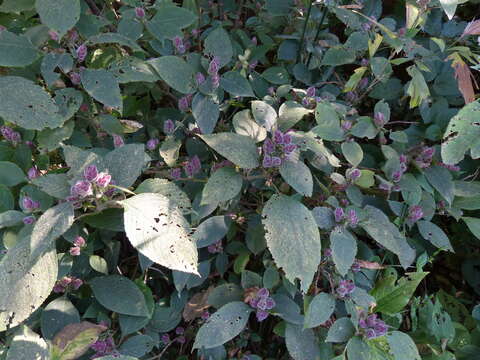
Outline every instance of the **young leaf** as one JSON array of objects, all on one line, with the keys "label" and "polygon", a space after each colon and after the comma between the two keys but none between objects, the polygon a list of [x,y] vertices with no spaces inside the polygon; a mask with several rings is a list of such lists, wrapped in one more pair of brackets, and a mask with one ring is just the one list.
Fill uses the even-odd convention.
[{"label": "young leaf", "polygon": [[154,262],[174,270],[197,274],[197,249],[189,234],[189,225],[183,216],[177,205],[165,196],[153,193],[142,193],[121,202],[125,208],[124,215],[125,231],[132,245],[141,253]]},{"label": "young leaf", "polygon": [[195,349],[205,348],[206,349],[214,348],[223,344],[237,336],[244,328],[248,321],[249,316],[253,309],[244,303],[239,301],[235,301],[227,304],[222,307],[209,318],[205,324],[201,326],[197,333],[193,347]]},{"label": "young leaf", "polygon": [[310,329],[303,329],[302,326],[287,323],[285,334],[285,340],[288,351],[291,357],[295,360],[320,360],[321,356],[318,341],[316,336],[314,332]]},{"label": "young leaf", "polygon": [[252,107],[252,113],[256,122],[260,125],[264,127],[267,131],[271,131],[276,123],[277,119],[277,114],[274,108],[270,105],[265,102],[261,101],[252,101],[251,105]]},{"label": "young leaf", "polygon": [[357,242],[353,235],[346,229],[341,227],[336,227],[330,234],[330,240],[333,260],[338,271],[340,275],[345,276],[351,267],[355,259],[357,252]]},{"label": "young leaf", "polygon": [[304,328],[313,328],[318,326],[324,323],[329,320],[334,311],[336,302],[334,297],[330,294],[326,293],[319,293],[314,297],[309,306],[306,312],[305,317]]},{"label": "young leaf", "polygon": [[311,212],[302,204],[292,198],[282,195],[273,195],[264,207],[262,214],[263,219],[262,222],[266,231],[266,238],[268,247],[275,261],[276,265],[284,270],[287,279],[294,283],[296,278],[300,279],[302,292],[307,292],[320,261],[321,247],[320,236],[316,222]]},{"label": "young leaf", "polygon": [[280,173],[283,179],[299,193],[305,196],[310,197],[312,196],[313,188],[313,180],[311,172],[307,165],[302,161],[284,161],[280,167]]},{"label": "young leaf", "polygon": [[341,145],[341,149],[343,154],[346,159],[351,165],[355,167],[359,165],[363,159],[364,153],[363,155],[363,151],[361,147],[357,142],[353,141],[346,141],[348,142],[343,142]]}]

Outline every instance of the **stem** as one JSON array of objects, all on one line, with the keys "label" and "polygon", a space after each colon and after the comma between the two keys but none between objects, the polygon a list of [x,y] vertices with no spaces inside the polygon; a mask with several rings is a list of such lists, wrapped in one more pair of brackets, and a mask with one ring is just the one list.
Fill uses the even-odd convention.
[{"label": "stem", "polygon": [[313,0],[311,0],[309,5],[303,28],[301,37],[299,49],[297,55],[297,62],[299,62],[301,57],[301,52],[303,48],[303,44],[305,37],[306,30],[311,13],[312,6],[313,4]]},{"label": "stem", "polygon": [[[318,26],[317,29],[313,42],[315,44],[318,40],[321,28],[326,17],[327,11],[328,13],[328,9],[325,5],[324,8],[324,10]],[[306,66],[307,68],[307,70],[310,63],[312,55],[312,53],[309,53],[308,56]]]},{"label": "stem", "polygon": [[86,2],[88,5],[90,9],[94,15],[100,15],[100,11],[96,4],[95,4],[94,0],[86,0]]}]

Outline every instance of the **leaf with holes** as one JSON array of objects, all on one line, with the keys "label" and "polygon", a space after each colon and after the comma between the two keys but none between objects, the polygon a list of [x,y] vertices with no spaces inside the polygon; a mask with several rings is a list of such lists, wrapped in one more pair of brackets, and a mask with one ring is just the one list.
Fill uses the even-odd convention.
[{"label": "leaf with holes", "polygon": [[132,245],[142,254],[151,260],[170,269],[190,273],[198,274],[197,267],[198,258],[196,245],[190,237],[190,227],[177,205],[167,197],[159,194],[151,193],[142,193],[121,202],[125,208],[124,215],[125,231]]},{"label": "leaf with holes", "polygon": [[453,252],[452,246],[447,236],[442,229],[435,224],[429,221],[422,221],[417,221],[418,230],[419,228],[420,233],[424,239],[430,242],[437,247],[441,249],[446,249]]},{"label": "leaf with holes", "polygon": [[81,78],[82,84],[88,94],[101,103],[122,112],[123,103],[118,82],[114,75],[108,71],[103,69],[94,70],[90,69],[85,69],[81,74]]},{"label": "leaf with holes", "polygon": [[244,303],[239,301],[235,301],[227,304],[222,307],[216,312],[210,316],[206,323],[201,326],[197,333],[193,347],[195,349],[199,349],[203,348],[208,349],[219,346],[236,337],[245,327],[248,321],[249,316],[253,309]]},{"label": "leaf with holes", "polygon": [[192,206],[191,202],[188,196],[179,186],[172,182],[166,179],[152,178],[154,179],[147,179],[140,184],[135,191],[137,194],[144,193],[157,193],[162,195],[168,198],[184,213],[190,213]]},{"label": "leaf with holes", "polygon": [[307,292],[320,261],[321,245],[320,236],[316,222],[311,212],[301,203],[291,198],[284,195],[273,195],[266,204],[262,213],[263,219],[262,221],[266,231],[265,235],[268,247],[278,267],[283,269],[288,280],[294,282],[296,278],[300,279],[302,291]]}]

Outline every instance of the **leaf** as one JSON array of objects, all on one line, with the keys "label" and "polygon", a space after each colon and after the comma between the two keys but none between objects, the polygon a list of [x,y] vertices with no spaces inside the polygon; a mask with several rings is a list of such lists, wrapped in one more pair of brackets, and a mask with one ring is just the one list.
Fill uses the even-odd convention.
[{"label": "leaf", "polygon": [[288,351],[291,357],[295,360],[320,360],[321,356],[318,341],[316,336],[314,332],[310,329],[303,329],[302,326],[287,323],[285,331],[285,340]]},{"label": "leaf", "polygon": [[219,286],[215,287],[211,293],[208,297],[208,304],[218,309],[228,303],[236,301],[242,301],[244,292],[242,288],[236,284],[230,283],[226,283]]},{"label": "leaf", "polygon": [[188,322],[193,320],[202,316],[202,315],[210,306],[208,303],[208,298],[213,289],[213,285],[207,289],[194,295],[193,295],[186,305],[183,311],[183,316],[184,320]]},{"label": "leaf", "polygon": [[188,196],[182,189],[173,182],[169,181],[166,179],[153,178],[151,179],[147,179],[140,184],[135,191],[137,194],[144,193],[157,193],[162,195],[170,199],[182,212],[186,214],[191,212],[192,205]]},{"label": "leaf", "polygon": [[290,77],[287,70],[283,67],[279,66],[271,66],[273,67],[269,67],[262,73],[262,77],[269,82],[273,84],[280,85],[289,84],[290,82]]},{"label": "leaf", "polygon": [[9,210],[4,212],[0,213],[0,229],[4,228],[5,227],[9,227],[14,226],[22,222],[22,221],[25,216],[25,214],[21,212],[13,210]]},{"label": "leaf", "polygon": [[353,141],[342,142],[341,147],[342,153],[346,159],[352,166],[356,167],[360,164],[363,159],[364,153],[363,155],[363,151],[361,147],[357,142]]},{"label": "leaf", "polygon": [[54,197],[59,199],[63,199],[67,198],[70,194],[70,189],[69,178],[67,174],[46,174],[32,180],[32,183],[40,188],[44,192]]},{"label": "leaf", "polygon": [[52,52],[45,55],[42,60],[41,69],[41,73],[47,84],[50,88],[60,77],[60,74],[54,71],[58,68],[61,69],[64,73],[68,73],[72,70],[73,64],[73,60],[72,56],[68,53],[57,54]]},{"label": "leaf", "polygon": [[330,234],[330,240],[332,252],[332,257],[338,272],[344,277],[350,269],[355,259],[357,252],[357,242],[353,235],[349,231],[344,228],[340,227],[336,227]]},{"label": "leaf", "polygon": [[223,344],[237,336],[245,327],[248,321],[249,316],[253,309],[244,303],[239,301],[235,301],[227,304],[222,307],[216,312],[210,316],[206,323],[201,326],[197,333],[193,347],[193,349],[198,349],[203,348],[207,349],[214,348]]},{"label": "leaf", "polygon": [[120,346],[119,351],[122,355],[141,357],[150,352],[155,344],[154,340],[150,336],[144,335],[136,335],[129,338]]},{"label": "leaf", "polygon": [[36,0],[35,5],[37,11],[43,24],[47,25],[51,29],[56,31],[60,36],[60,38],[69,30],[74,27],[80,18],[80,0]]},{"label": "leaf", "polygon": [[49,303],[44,309],[41,314],[41,328],[43,337],[50,340],[61,330],[66,326],[73,323],[80,323],[80,316],[78,311],[70,301],[65,297],[60,297]]},{"label": "leaf", "polygon": [[480,124],[478,121],[478,113],[480,110],[480,101],[476,101],[468,104],[461,109],[450,121],[445,132],[441,149],[442,160],[447,164],[455,164],[463,160],[465,153],[472,148],[475,143],[480,136]]},{"label": "leaf", "polygon": [[81,78],[82,84],[87,93],[96,100],[105,105],[113,108],[121,112],[122,112],[123,103],[118,82],[114,75],[108,71],[103,69],[85,69],[81,74]]},{"label": "leaf", "polygon": [[369,346],[361,337],[355,336],[348,341],[346,349],[349,360],[372,360],[376,358],[373,353]]},{"label": "leaf", "polygon": [[37,334],[31,330],[26,326],[21,326],[14,334],[10,346],[6,355],[5,360],[16,360],[23,359],[46,360],[50,359],[47,343]]},{"label": "leaf", "polygon": [[421,71],[414,65],[413,65],[406,69],[411,77],[411,81],[408,84],[406,92],[411,98],[410,101],[410,108],[414,108],[418,106],[422,101],[430,96],[429,88]]},{"label": "leaf", "polygon": [[393,355],[395,360],[421,360],[417,347],[415,343],[410,336],[405,333],[398,331],[393,331],[387,335],[387,340],[390,347],[390,351]]},{"label": "leaf", "polygon": [[164,195],[151,193],[142,193],[121,202],[125,208],[124,215],[125,231],[132,245],[142,254],[154,262],[174,270],[197,274],[197,266],[198,258],[196,245],[189,236],[190,229],[189,225],[183,216],[177,205]]},{"label": "leaf", "polygon": [[250,84],[248,80],[237,71],[229,71],[222,75],[220,82],[220,86],[232,96],[235,97],[255,97],[254,93]]},{"label": "leaf", "polygon": [[[300,314],[300,309],[296,302],[286,295],[282,294],[276,294],[272,296],[276,304],[273,310],[272,310],[275,315],[281,318],[289,323],[299,325],[304,325],[304,316]],[[296,293],[296,286],[294,290]]]},{"label": "leaf", "polygon": [[36,61],[40,55],[39,51],[37,49],[32,43],[29,38],[23,35],[18,35],[5,30],[0,33],[0,66],[7,67],[24,67],[29,65]]},{"label": "leaf", "polygon": [[211,134],[216,126],[219,116],[220,112],[220,108],[218,104],[210,97],[204,95],[198,92],[194,97],[192,101],[192,113],[200,129],[203,134]]},{"label": "leaf", "polygon": [[159,151],[160,155],[168,166],[172,167],[175,166],[177,160],[179,156],[179,152],[182,145],[181,141],[177,140],[173,137],[168,136],[161,145]]},{"label": "leaf", "polygon": [[161,57],[149,60],[148,62],[157,72],[162,79],[171,87],[180,93],[187,94],[193,93],[195,89],[194,77],[195,73],[192,66],[179,57],[173,56],[163,56]]},{"label": "leaf", "polygon": [[[58,269],[57,256],[55,249],[52,245],[36,258],[30,257],[30,239],[27,235],[25,238],[17,240],[17,243],[0,259],[0,292],[2,295],[0,298],[0,331],[17,326],[30,316],[34,311],[38,309],[50,294],[57,278]],[[36,281],[31,281],[33,277]]]},{"label": "leaf", "polygon": [[307,197],[311,197],[313,192],[313,178],[310,170],[306,164],[302,161],[289,161],[287,160],[282,163],[279,170],[281,175],[283,179],[299,193]]},{"label": "leaf", "polygon": [[72,119],[72,121],[68,121],[62,126],[58,128],[52,129],[45,129],[38,133],[37,136],[38,146],[40,150],[49,152],[54,150],[61,146],[61,142],[68,139],[72,136],[74,129],[75,123]]},{"label": "leaf", "polygon": [[7,13],[19,13],[23,11],[29,10],[33,10],[34,8],[34,1],[36,0],[4,0],[2,4],[0,6],[0,12]]},{"label": "leaf", "polygon": [[255,120],[258,124],[264,127],[267,131],[271,131],[275,125],[277,120],[277,114],[275,110],[272,106],[267,103],[263,101],[252,101],[251,103],[252,109],[252,113]]},{"label": "leaf", "polygon": [[44,212],[34,225],[31,237],[31,255],[34,257],[43,252],[51,246],[57,238],[64,234],[72,225],[74,221],[74,210],[72,204],[69,202],[64,202],[53,207]]},{"label": "leaf", "polygon": [[52,359],[70,360],[74,360],[80,357],[88,351],[91,345],[97,340],[99,335],[108,328],[104,326],[91,323],[87,321],[83,321],[80,323],[68,324],[53,338],[51,351],[52,355]]},{"label": "leaf", "polygon": [[313,216],[309,210],[302,204],[292,198],[282,195],[273,195],[266,204],[262,212],[262,222],[265,228],[267,244],[276,264],[279,268],[283,268],[287,279],[294,283],[296,278],[300,279],[302,292],[307,292],[320,261],[321,246],[320,237],[317,225]]},{"label": "leaf", "polygon": [[97,44],[114,43],[119,44],[123,46],[130,47],[134,51],[143,52],[143,49],[133,40],[121,34],[117,33],[103,33],[93,36],[88,39],[88,43],[93,44]]},{"label": "leaf", "polygon": [[335,110],[331,104],[323,102],[319,102],[315,110],[315,116],[318,126],[314,127],[311,131],[322,139],[329,141],[339,141],[343,140],[344,133],[340,126],[340,121],[338,113]]},{"label": "leaf", "polygon": [[201,248],[206,247],[217,242],[223,238],[227,234],[230,224],[230,222],[226,216],[214,216],[207,219],[200,224],[194,234],[193,238],[196,244],[197,248]]},{"label": "leaf", "polygon": [[148,160],[148,158],[144,150],[144,144],[128,144],[115,149],[105,156],[104,161],[106,167],[113,180],[115,180],[116,185],[127,188],[133,184],[140,175],[144,166]]},{"label": "leaf", "polygon": [[429,221],[422,221],[424,220],[416,222],[419,229],[420,233],[424,239],[431,242],[432,244],[441,249],[446,249],[453,252],[454,251],[450,242],[447,236],[440,227],[433,223]]},{"label": "leaf", "polygon": [[321,65],[332,66],[336,66],[353,63],[355,61],[356,55],[354,50],[344,48],[340,46],[333,47],[328,49],[323,57]]},{"label": "leaf", "polygon": [[303,119],[303,117],[312,112],[312,110],[307,109],[300,104],[294,101],[286,101],[280,106],[279,111],[278,125],[281,131],[285,131],[291,128],[296,125],[299,121]]},{"label": "leaf", "polygon": [[336,224],[334,217],[334,214],[332,209],[327,207],[316,207],[312,210],[312,214],[318,226],[318,227],[324,230],[328,230],[334,227]]},{"label": "leaf", "polygon": [[345,342],[352,337],[355,333],[355,328],[351,320],[347,317],[343,317],[336,320],[333,324],[329,329],[327,335],[326,342],[330,342],[337,343]]},{"label": "leaf", "polygon": [[236,172],[232,167],[224,167],[215,171],[208,180],[202,192],[201,205],[212,204],[218,205],[217,204],[231,200],[240,193],[242,187],[243,181],[241,174]]},{"label": "leaf", "polygon": [[460,2],[459,0],[439,0],[440,4],[441,5],[449,20],[453,20],[452,19],[455,14],[455,13],[457,6]]},{"label": "leaf", "polygon": [[312,300],[305,314],[304,328],[314,328],[324,323],[329,320],[335,309],[335,298],[331,294],[325,293],[318,293]]},{"label": "leaf", "polygon": [[392,275],[388,275],[378,282],[375,287],[370,294],[376,298],[377,305],[375,311],[393,315],[394,314],[399,312],[406,306],[417,287],[423,279],[429,272],[417,272],[415,273],[406,273],[406,276],[399,279],[395,285],[396,276]]},{"label": "leaf", "polygon": [[159,76],[156,73],[148,63],[148,62],[133,56],[129,56],[121,59],[111,64],[108,69],[117,79],[119,83],[142,82],[155,82],[160,80]]},{"label": "leaf", "polygon": [[41,130],[47,127],[54,128],[61,126],[64,120],[59,114],[59,109],[48,93],[45,92],[42,88],[31,81],[21,77],[11,76],[4,76],[0,78],[0,97],[2,100],[0,103],[0,115],[4,120],[18,125],[26,129]]},{"label": "leaf", "polygon": [[428,181],[439,193],[450,205],[453,201],[454,195],[454,185],[452,177],[450,171],[445,168],[438,165],[435,165],[423,170]]},{"label": "leaf", "polygon": [[24,173],[15,163],[11,162],[4,161],[0,161],[0,183],[9,187],[12,187],[26,181],[26,177]]},{"label": "leaf", "polygon": [[100,273],[102,273],[108,275],[108,265],[105,259],[97,255],[90,255],[89,258],[89,264],[92,269]]},{"label": "leaf", "polygon": [[156,14],[151,20],[147,22],[147,28],[158,40],[162,41],[166,38],[172,38],[177,35],[181,35],[181,29],[187,28],[197,20],[197,16],[192,12],[184,7],[181,7],[168,5],[166,6],[161,6],[158,10]]},{"label": "leaf", "polygon": [[199,135],[199,137],[218,153],[241,168],[251,169],[255,168],[259,165],[258,160],[257,146],[254,140],[249,137],[233,133],[223,132],[225,133],[220,133],[208,135]]},{"label": "leaf", "polygon": [[147,316],[149,313],[144,295],[143,294],[135,283],[127,278],[119,275],[111,275],[109,276],[96,277],[89,281],[89,284],[97,301],[106,308],[117,313],[135,316]]},{"label": "leaf", "polygon": [[405,237],[401,234],[396,226],[390,222],[387,216],[380,210],[372,206],[368,205],[365,208],[365,214],[366,220],[359,223],[373,239],[398,256],[401,264],[405,269],[415,260],[415,250],[410,247]]},{"label": "leaf", "polygon": [[241,135],[248,136],[255,140],[255,142],[260,142],[264,140],[267,136],[267,132],[265,128],[257,124],[253,119],[249,109],[240,111],[233,116],[232,122],[236,133]]},{"label": "leaf", "polygon": [[14,198],[11,191],[10,190],[6,185],[0,184],[0,211],[5,211],[9,210],[14,209],[15,206],[14,202]]},{"label": "leaf", "polygon": [[471,217],[462,217],[461,219],[466,223],[469,229],[475,237],[476,236],[480,241],[480,219]]},{"label": "leaf", "polygon": [[206,55],[215,56],[219,58],[220,69],[221,68],[230,62],[233,56],[233,49],[230,37],[226,30],[221,27],[218,27],[209,33],[204,42],[204,54]]}]

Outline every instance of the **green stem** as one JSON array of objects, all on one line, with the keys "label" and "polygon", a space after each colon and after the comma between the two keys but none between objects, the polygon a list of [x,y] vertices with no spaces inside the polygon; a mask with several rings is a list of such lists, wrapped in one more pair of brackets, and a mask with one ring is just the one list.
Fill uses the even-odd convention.
[{"label": "green stem", "polygon": [[309,5],[303,28],[300,42],[299,49],[297,55],[297,62],[299,62],[301,57],[301,52],[303,48],[303,44],[305,37],[306,30],[311,13],[312,6],[313,4],[313,0],[311,0]]},{"label": "green stem", "polygon": [[[326,17],[327,11],[328,13],[328,9],[325,5],[324,7],[324,10],[322,14],[322,16],[318,25],[317,30],[313,41],[314,45],[318,40],[321,29],[321,28]],[[312,55],[312,53],[309,53],[308,56],[306,66],[307,68],[307,70],[310,63]]]}]

